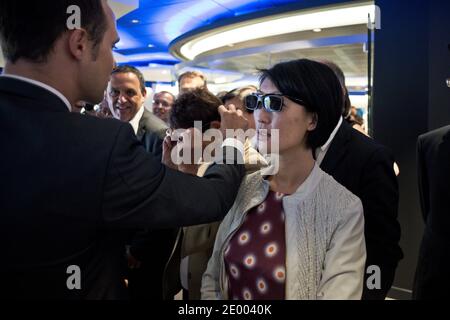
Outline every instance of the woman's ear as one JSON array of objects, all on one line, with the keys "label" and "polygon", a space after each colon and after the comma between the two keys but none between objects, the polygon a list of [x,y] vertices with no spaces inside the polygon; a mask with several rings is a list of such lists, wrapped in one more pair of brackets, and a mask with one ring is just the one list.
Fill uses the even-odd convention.
[{"label": "woman's ear", "polygon": [[220,129],[221,125],[221,122],[219,121],[212,121],[210,124],[210,128],[213,129]]},{"label": "woman's ear", "polygon": [[308,131],[312,131],[317,127],[318,119],[318,114],[316,113],[311,113],[310,116],[310,121],[308,127]]}]

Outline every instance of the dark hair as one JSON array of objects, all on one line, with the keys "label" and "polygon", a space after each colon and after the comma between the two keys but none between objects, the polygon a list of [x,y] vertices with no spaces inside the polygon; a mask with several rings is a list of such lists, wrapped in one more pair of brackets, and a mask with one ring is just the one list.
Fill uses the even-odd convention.
[{"label": "dark hair", "polygon": [[178,79],[178,83],[180,84],[183,78],[198,78],[202,79],[204,84],[203,85],[204,88],[207,88],[207,80],[204,74],[198,71],[187,71],[179,76]]},{"label": "dark hair", "polygon": [[161,91],[156,93],[155,92],[154,96],[163,94],[167,94],[171,96],[174,102],[176,98],[175,95],[174,96],[171,92],[165,91]]},{"label": "dark hair", "polygon": [[141,92],[144,96],[145,95],[146,89],[145,84],[145,80],[143,74],[136,68],[132,66],[128,65],[122,65],[114,68],[111,74],[112,75],[120,73],[133,73],[138,78],[140,85]]},{"label": "dark hair", "polygon": [[222,101],[223,104],[223,97],[225,97],[228,93],[228,91],[224,90],[226,91],[220,91],[220,92],[216,94],[216,97]]},{"label": "dark hair", "polygon": [[340,67],[336,64],[328,60],[322,60],[318,62],[320,62],[326,65],[332,69],[338,78],[344,91],[344,105],[342,115],[345,117],[347,117],[350,111],[351,105],[351,103],[348,90],[346,86],[346,82],[344,73]]},{"label": "dark hair", "polygon": [[269,69],[261,70],[260,82],[262,83],[265,79],[270,79],[282,94],[303,100],[305,102],[304,106],[308,112],[317,113],[317,127],[312,131],[307,133],[306,142],[308,147],[315,149],[325,144],[338,122],[343,108],[343,99],[342,88],[338,79],[334,72],[326,65],[318,62],[306,59],[301,59],[280,63]]},{"label": "dark hair", "polygon": [[57,40],[64,32],[68,31],[67,25],[67,21],[70,16],[66,11],[70,6],[75,5],[79,7],[81,11],[81,27],[85,29],[93,43],[94,50],[102,40],[107,28],[107,19],[102,4],[102,0],[40,0],[38,1],[28,1],[25,3],[21,1],[0,1],[0,41],[5,59],[13,63],[22,58],[35,62],[41,63],[46,61]]},{"label": "dark hair", "polygon": [[[220,121],[220,115],[217,108],[221,105],[221,101],[213,94],[207,90],[198,88],[187,92],[179,96],[172,107],[170,114],[170,126],[175,129],[180,129],[178,128],[186,129],[194,126],[194,121],[201,121],[205,124],[215,121]],[[207,130],[209,126],[202,129]]]},{"label": "dark hair", "polygon": [[[251,93],[256,92],[258,91],[257,87],[252,85],[248,85],[250,86],[246,86],[234,89],[225,94],[221,99],[223,104],[227,103],[226,102],[226,101],[231,100],[235,98],[239,98],[242,102],[244,105],[244,101],[245,97]],[[253,110],[245,110],[249,113],[253,113]]]}]

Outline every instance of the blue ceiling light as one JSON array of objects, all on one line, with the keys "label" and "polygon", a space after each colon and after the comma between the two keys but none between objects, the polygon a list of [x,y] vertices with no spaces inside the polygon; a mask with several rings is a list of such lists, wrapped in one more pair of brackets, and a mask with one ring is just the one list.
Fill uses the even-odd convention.
[{"label": "blue ceiling light", "polygon": [[116,44],[117,51],[120,52],[120,50],[131,48],[135,48],[135,47],[139,46],[139,41],[128,32],[127,29],[119,26],[117,27],[120,38],[120,42]]},{"label": "blue ceiling light", "polygon": [[[161,53],[168,54],[170,42],[189,32],[215,24],[220,23],[224,24],[231,19],[254,13],[258,14],[269,9],[277,9],[281,6],[302,4],[304,0],[156,0],[139,0],[139,8],[123,16],[117,22],[121,41],[118,45],[117,52],[126,57],[133,56],[134,61],[137,55],[143,54],[139,57],[146,59],[152,57],[145,54],[154,53]],[[320,0],[320,5],[332,2],[343,2],[347,0]],[[149,47],[150,43],[154,47]],[[172,56],[171,61],[175,60]]]},{"label": "blue ceiling light", "polygon": [[176,38],[185,32],[196,28],[202,26],[208,18],[223,12],[225,8],[210,0],[200,0],[202,1],[197,1],[183,10],[177,12],[173,12],[172,17],[164,23],[162,35],[166,41],[170,41]]}]

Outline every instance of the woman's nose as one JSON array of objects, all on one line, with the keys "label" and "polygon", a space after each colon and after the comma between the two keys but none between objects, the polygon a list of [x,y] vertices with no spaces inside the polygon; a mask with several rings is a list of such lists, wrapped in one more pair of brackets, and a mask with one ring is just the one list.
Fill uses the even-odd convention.
[{"label": "woman's nose", "polygon": [[269,112],[264,109],[266,108],[261,108],[259,109],[258,109],[254,112],[255,120],[261,123],[263,123],[267,124],[271,123],[272,118],[272,114]]}]

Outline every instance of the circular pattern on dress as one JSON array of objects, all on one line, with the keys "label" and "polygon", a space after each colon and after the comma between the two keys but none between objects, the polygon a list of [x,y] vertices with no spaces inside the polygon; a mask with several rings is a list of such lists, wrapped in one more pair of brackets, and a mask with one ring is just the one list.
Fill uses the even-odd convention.
[{"label": "circular pattern on dress", "polygon": [[266,203],[262,203],[262,204],[258,206],[257,211],[259,213],[264,213],[266,208]]},{"label": "circular pattern on dress", "polygon": [[251,300],[253,296],[249,289],[245,288],[244,288],[242,292],[242,297],[243,295],[244,300]]},{"label": "circular pattern on dress", "polygon": [[266,293],[268,291],[268,287],[266,281],[263,279],[261,278],[257,280],[257,290],[262,294]]},{"label": "circular pattern on dress", "polygon": [[228,244],[224,252],[224,256],[227,256],[229,254],[231,246]]},{"label": "circular pattern on dress", "polygon": [[265,234],[267,234],[271,231],[272,227],[272,226],[270,222],[266,222],[261,225],[260,230],[261,234],[267,235]]},{"label": "circular pattern on dress", "polygon": [[275,195],[275,199],[279,201],[282,200],[285,195],[285,194],[278,192],[276,192]]},{"label": "circular pattern on dress", "polygon": [[271,243],[269,243],[265,248],[264,252],[266,256],[271,258],[271,257],[275,256],[278,252],[279,248],[277,244],[273,242]]},{"label": "circular pattern on dress", "polygon": [[278,282],[283,283],[285,280],[286,275],[285,268],[283,267],[278,267],[274,270],[273,275],[274,279]]},{"label": "circular pattern on dress", "polygon": [[251,254],[249,254],[244,257],[244,261],[243,261],[245,266],[250,269],[254,267],[256,263],[256,259],[255,255]]},{"label": "circular pattern on dress", "polygon": [[234,265],[230,265],[230,272],[233,278],[235,279],[239,279],[239,277],[240,273],[238,268]]},{"label": "circular pattern on dress", "polygon": [[240,245],[244,245],[248,243],[250,239],[250,233],[246,231],[242,232],[239,236],[239,237],[238,241]]}]

